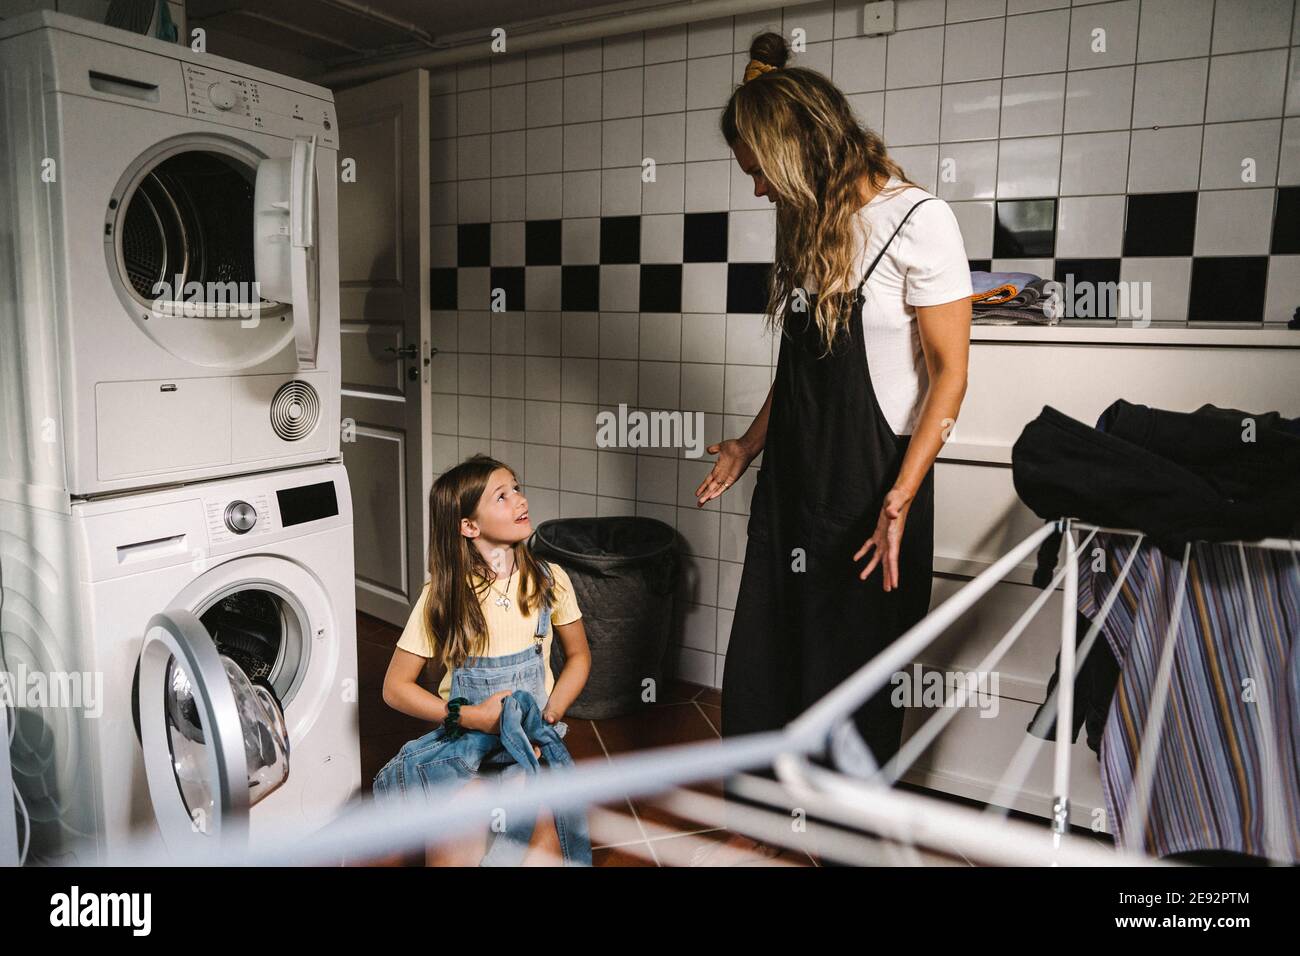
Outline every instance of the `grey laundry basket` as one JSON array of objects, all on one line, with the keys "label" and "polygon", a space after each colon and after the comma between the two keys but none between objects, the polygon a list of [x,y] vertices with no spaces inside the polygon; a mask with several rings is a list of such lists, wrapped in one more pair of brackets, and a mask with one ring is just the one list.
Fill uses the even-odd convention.
[{"label": "grey laundry basket", "polygon": [[[579,718],[600,719],[631,713],[643,706],[644,680],[653,679],[657,689],[663,688],[663,667],[673,621],[673,606],[679,568],[677,534],[669,524],[648,517],[615,516],[549,520],[536,529],[531,546],[536,557],[561,565],[570,576],[591,650],[592,664],[587,685],[567,713]],[[560,640],[552,641],[552,665],[557,676],[565,660]]]}]

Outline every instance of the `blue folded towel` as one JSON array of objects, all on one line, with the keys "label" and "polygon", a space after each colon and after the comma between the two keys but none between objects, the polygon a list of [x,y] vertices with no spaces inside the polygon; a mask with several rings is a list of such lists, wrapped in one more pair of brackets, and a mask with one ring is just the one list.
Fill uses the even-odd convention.
[{"label": "blue folded towel", "polygon": [[1040,279],[1037,275],[1019,272],[997,272],[975,271],[970,272],[973,294],[977,295],[1002,285],[1014,285],[1017,293],[1027,284]]}]

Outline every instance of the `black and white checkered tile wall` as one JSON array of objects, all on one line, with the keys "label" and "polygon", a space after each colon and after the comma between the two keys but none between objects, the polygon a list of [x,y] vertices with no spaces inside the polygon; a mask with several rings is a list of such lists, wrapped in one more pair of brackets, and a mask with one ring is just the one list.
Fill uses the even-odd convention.
[{"label": "black and white checkered tile wall", "polygon": [[431,279],[436,358],[435,447],[440,470],[474,450],[492,451],[522,471],[535,517],[644,512],[675,524],[693,555],[680,668],[706,684],[720,679],[745,538],[746,486],[697,512],[690,493],[708,466],[667,449],[597,449],[592,436],[594,414],[617,403],[705,412],[707,441],[742,431],[766,394],[776,352],[758,314],[776,239],[773,207],[753,189],[718,133],[718,116],[745,66],[750,39],[764,28],[807,40],[794,62],[826,73],[846,94],[861,121],[879,132],[910,177],[952,204],[973,268],[1151,283],[1151,321],[1284,328],[1300,304],[1300,25],[1295,0],[898,0],[895,33],[862,37],[862,3],[828,1],[474,62],[431,76]]},{"label": "black and white checkered tile wall", "polygon": [[[1075,282],[1151,281],[1157,322],[1264,323],[1271,277],[1277,290],[1270,320],[1282,322],[1288,309],[1300,309],[1294,273],[1300,266],[1300,186],[1221,194],[1191,191],[952,203],[967,220],[962,229],[967,246],[991,247],[991,258],[969,259],[972,270],[1031,271],[1063,281],[1072,275]],[[434,309],[513,311],[763,312],[768,263],[731,260],[728,212],[703,212],[663,217],[610,216],[567,223],[560,219],[459,224],[456,228],[456,267],[433,267],[431,303]],[[1229,232],[1253,231],[1262,237],[1266,254],[1228,254]],[[670,247],[681,262],[642,260],[643,233],[648,242]],[[698,280],[683,288],[684,266],[711,263],[693,273]],[[1102,313],[1081,321],[1113,322],[1118,317]],[[969,222],[972,215],[988,219],[987,227]]]}]

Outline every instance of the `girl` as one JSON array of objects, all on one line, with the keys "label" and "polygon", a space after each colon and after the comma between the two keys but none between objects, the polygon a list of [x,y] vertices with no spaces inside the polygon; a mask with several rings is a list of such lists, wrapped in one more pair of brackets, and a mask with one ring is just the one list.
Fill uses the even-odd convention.
[{"label": "girl", "polygon": [[[775,378],[766,400],[745,434],[709,447],[718,460],[696,493],[700,506],[733,486],[761,451],[764,455],[750,506],[748,539],[723,675],[723,736],[777,729],[817,701],[924,616],[930,601],[933,553],[933,464],[958,415],[967,383],[972,288],[968,262],[956,217],[947,204],[909,180],[876,133],[859,125],[845,95],[816,70],[785,66],[790,51],[781,35],[763,32],[751,43],[749,66],[721,116],[721,132],[758,196],[775,203],[777,244],[766,309],[783,336]],[[880,765],[899,748],[904,710],[891,706],[888,687],[856,713],[856,725]],[[806,565],[791,559],[802,551]]]},{"label": "girl", "polygon": [[[526,545],[532,531],[527,502],[510,467],[485,455],[475,455],[438,477],[430,493],[430,580],[424,587],[393,653],[383,686],[384,703],[403,713],[440,724],[448,720],[450,702],[465,698],[453,723],[464,729],[499,734],[502,699],[517,689],[530,691],[543,712],[543,719],[562,734],[565,725],[557,723],[585,685],[591,660],[580,613],[567,572],[557,565],[541,566]],[[429,850],[429,865],[475,865],[485,856],[487,834]],[[547,811],[538,817],[524,865],[542,864],[560,855],[561,846],[553,818]],[[566,661],[557,679],[550,669],[551,629],[559,636]],[[417,680],[428,666],[439,692],[430,694]]]}]

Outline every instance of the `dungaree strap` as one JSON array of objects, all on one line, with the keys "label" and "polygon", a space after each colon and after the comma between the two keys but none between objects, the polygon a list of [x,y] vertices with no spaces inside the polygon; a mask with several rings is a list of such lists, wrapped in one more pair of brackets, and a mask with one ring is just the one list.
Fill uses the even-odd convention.
[{"label": "dungaree strap", "polygon": [[936,198],[932,196],[920,200],[909,209],[897,226],[887,242],[883,245],[870,266],[865,272],[857,290],[859,295],[865,283],[876,267],[881,257],[915,210],[922,204]]}]

